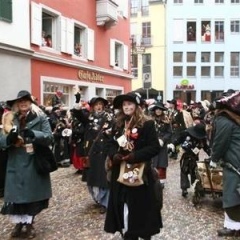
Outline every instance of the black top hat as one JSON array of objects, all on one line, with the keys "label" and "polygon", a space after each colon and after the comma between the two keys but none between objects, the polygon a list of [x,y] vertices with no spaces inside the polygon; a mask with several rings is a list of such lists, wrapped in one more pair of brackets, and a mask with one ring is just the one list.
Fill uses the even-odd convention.
[{"label": "black top hat", "polygon": [[31,94],[26,90],[22,90],[18,92],[17,97],[16,99],[10,100],[7,101],[7,105],[11,107],[13,106],[13,105],[16,101],[24,98],[32,102],[33,104],[33,100]]},{"label": "black top hat", "polygon": [[168,103],[172,104],[177,105],[177,100],[175,99],[171,99],[173,100],[167,100]]},{"label": "black top hat", "polygon": [[192,127],[187,128],[186,131],[193,137],[197,139],[202,139],[206,138],[206,134],[205,125],[201,123],[198,124]]},{"label": "black top hat", "polygon": [[89,101],[89,105],[92,107],[97,101],[102,101],[105,107],[106,106],[108,105],[108,100],[105,99],[101,97],[94,97]]},{"label": "black top hat", "polygon": [[158,103],[150,109],[153,111],[156,111],[154,110],[159,109],[163,111],[166,111],[168,109],[162,104],[164,103]]},{"label": "black top hat", "polygon": [[120,109],[122,107],[123,101],[129,101],[135,103],[137,105],[141,105],[142,103],[143,102],[140,94],[136,92],[129,92],[129,93],[116,96],[113,101],[113,107],[117,109]]}]

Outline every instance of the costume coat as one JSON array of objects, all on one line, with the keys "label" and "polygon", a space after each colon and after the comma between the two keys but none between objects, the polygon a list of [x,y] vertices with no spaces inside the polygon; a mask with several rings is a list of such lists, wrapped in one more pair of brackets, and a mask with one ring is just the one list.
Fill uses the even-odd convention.
[{"label": "costume coat", "polygon": [[[124,202],[127,202],[129,211],[128,231],[127,233],[134,236],[145,237],[159,233],[162,226],[162,222],[160,208],[156,202],[156,196],[154,190],[155,179],[152,173],[151,164],[151,158],[155,156],[159,151],[160,147],[153,120],[150,120],[145,122],[142,128],[138,128],[138,137],[134,143],[135,148],[133,149],[134,158],[130,163],[135,163],[145,161],[146,163],[144,177],[145,180],[143,185],[136,187],[126,186],[118,182],[117,180],[120,170],[120,164],[113,165],[110,186],[110,194],[104,230],[110,233],[114,233],[117,231],[122,232],[124,220],[123,212]],[[110,140],[108,148],[108,154],[111,159],[118,151],[119,147],[116,139],[122,135],[123,129],[113,129],[113,138]]]},{"label": "costume coat", "polygon": [[[240,169],[240,119],[239,115],[237,120],[235,117],[236,122],[232,120],[228,115],[224,113],[218,116],[217,116],[214,122],[214,135],[212,149],[212,161],[217,163],[220,159],[224,162],[228,162],[235,166],[236,168]],[[240,184],[240,177],[235,171],[231,170],[224,166],[223,171],[223,207],[226,208],[235,206],[240,205],[240,195],[237,191],[238,184]]]},{"label": "costume coat", "polygon": [[[35,154],[28,154],[25,149],[25,147],[16,147],[12,145],[8,146],[6,141],[7,135],[0,134],[0,148],[6,149],[8,151],[8,155],[6,175],[6,179],[4,197],[4,202],[21,203],[28,203],[35,202],[48,199],[52,196],[50,176],[49,174],[43,175],[39,174],[35,167],[34,160]],[[46,116],[43,112],[40,116],[34,115],[30,112],[28,115],[27,120],[26,127],[33,131],[35,136],[34,144],[49,146],[53,139],[51,130],[50,125]],[[19,121],[17,115],[15,115],[14,120],[14,124],[19,128]]]}]

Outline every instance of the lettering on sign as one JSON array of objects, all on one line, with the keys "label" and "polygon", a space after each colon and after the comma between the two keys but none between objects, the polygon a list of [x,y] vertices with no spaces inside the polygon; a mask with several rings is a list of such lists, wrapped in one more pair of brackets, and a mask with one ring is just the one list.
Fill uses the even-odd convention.
[{"label": "lettering on sign", "polygon": [[104,79],[104,76],[98,73],[89,71],[79,70],[78,73],[78,78],[81,80],[89,81],[91,82],[95,82],[102,83]]}]

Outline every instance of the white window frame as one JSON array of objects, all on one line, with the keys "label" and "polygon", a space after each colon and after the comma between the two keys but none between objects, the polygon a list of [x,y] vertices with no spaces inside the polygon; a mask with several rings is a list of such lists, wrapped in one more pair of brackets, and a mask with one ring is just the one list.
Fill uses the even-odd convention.
[{"label": "white window frame", "polygon": [[[110,66],[111,66],[116,69],[123,70],[128,70],[128,54],[129,54],[128,50],[128,46],[126,45],[124,45],[124,43],[118,40],[114,39],[110,39]],[[117,59],[116,58],[116,54],[115,49],[116,49],[116,45],[119,45],[121,47],[119,55],[119,58]],[[116,66],[116,60],[118,61],[118,66]]]},{"label": "white window frame", "polygon": [[[61,48],[61,40],[60,32],[61,26],[60,28],[61,18],[61,13],[49,7],[42,4],[38,4],[34,2],[31,2],[31,43],[35,44],[39,46],[45,50],[56,51],[60,52]],[[43,47],[42,44],[42,13],[44,12],[52,16],[53,16],[56,21],[54,21],[52,28],[52,44],[53,44],[52,48],[48,47]]]},{"label": "white window frame", "polygon": [[[231,20],[230,23],[230,30],[231,34],[240,34],[240,20],[238,19],[234,19],[236,20]],[[232,32],[232,28],[233,26],[233,30]],[[239,31],[236,30],[237,28],[238,30]]]}]

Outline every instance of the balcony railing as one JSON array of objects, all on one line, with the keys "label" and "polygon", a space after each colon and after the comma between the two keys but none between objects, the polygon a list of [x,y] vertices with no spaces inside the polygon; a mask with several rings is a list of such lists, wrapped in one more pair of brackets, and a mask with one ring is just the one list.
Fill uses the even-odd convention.
[{"label": "balcony railing", "polygon": [[152,37],[150,36],[142,36],[142,41],[141,42],[143,46],[151,46],[152,44]]},{"label": "balcony railing", "polygon": [[117,21],[117,10],[118,6],[114,1],[110,0],[97,0],[96,3],[97,4],[96,11],[96,17],[97,25],[99,26],[110,25],[115,25]]}]

